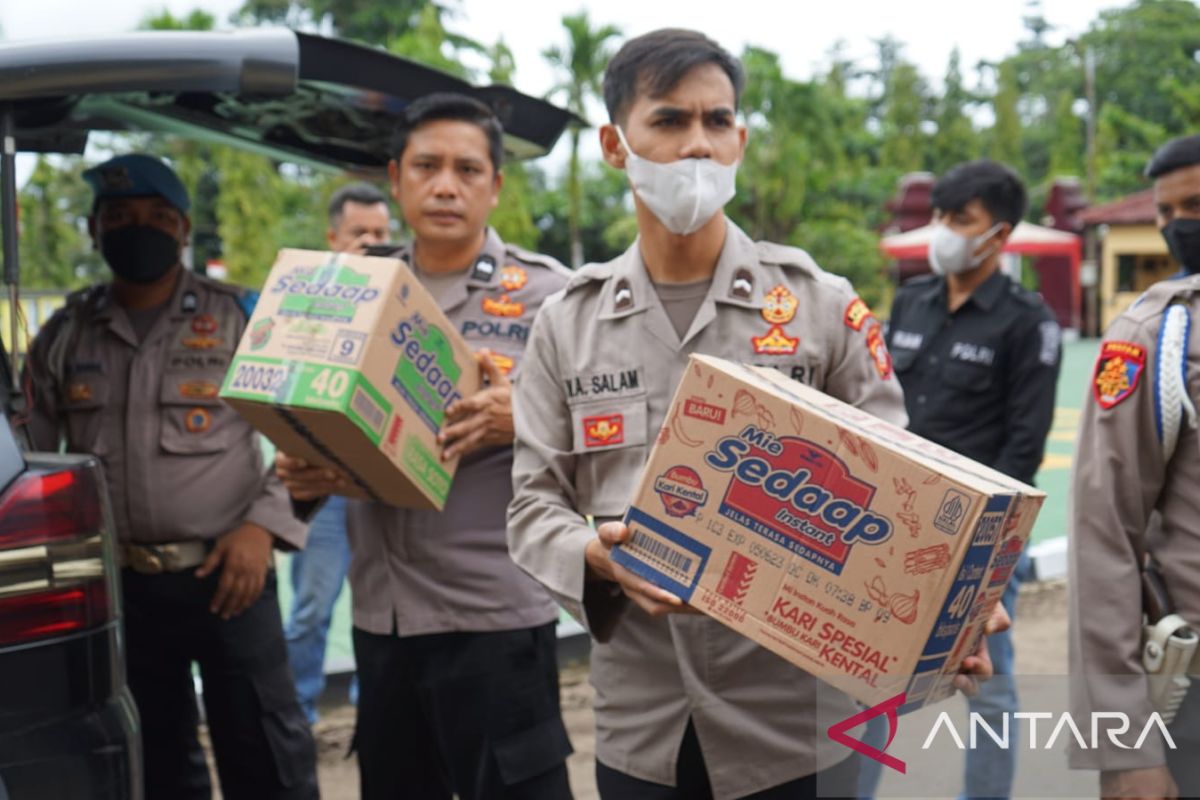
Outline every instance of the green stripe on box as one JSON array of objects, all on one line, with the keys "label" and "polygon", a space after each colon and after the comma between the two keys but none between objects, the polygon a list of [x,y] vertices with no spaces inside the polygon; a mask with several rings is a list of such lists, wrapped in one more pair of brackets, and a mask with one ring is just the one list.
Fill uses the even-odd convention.
[{"label": "green stripe on box", "polygon": [[440,503],[444,503],[448,494],[451,480],[450,476],[440,465],[438,461],[416,437],[410,435],[406,440],[402,456],[402,461],[411,478],[424,488],[426,492]]},{"label": "green stripe on box", "polygon": [[360,374],[352,370],[326,365],[255,356],[236,357],[226,376],[221,393],[221,397],[269,403],[297,408],[338,411],[346,414],[377,447],[382,441],[386,424],[392,413],[392,405]]}]

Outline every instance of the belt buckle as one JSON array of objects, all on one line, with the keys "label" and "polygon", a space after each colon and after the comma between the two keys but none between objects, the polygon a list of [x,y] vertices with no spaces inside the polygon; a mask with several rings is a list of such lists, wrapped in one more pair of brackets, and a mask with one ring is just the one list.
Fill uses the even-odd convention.
[{"label": "belt buckle", "polygon": [[129,558],[130,566],[138,573],[149,575],[157,575],[163,573],[165,567],[162,557],[155,549],[132,544],[129,548]]}]

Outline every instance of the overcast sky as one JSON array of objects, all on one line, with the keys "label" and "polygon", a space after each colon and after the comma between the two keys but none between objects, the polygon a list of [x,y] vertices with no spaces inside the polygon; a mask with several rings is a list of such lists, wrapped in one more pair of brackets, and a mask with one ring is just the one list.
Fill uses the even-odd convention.
[{"label": "overcast sky", "polygon": [[[544,48],[565,38],[560,17],[587,8],[593,23],[612,23],[631,36],[669,25],[702,30],[736,53],[750,43],[779,53],[788,76],[803,79],[824,68],[831,46],[843,41],[846,55],[866,66],[874,62],[874,40],[890,34],[905,45],[905,53],[936,86],[941,81],[951,49],[959,47],[968,84],[974,83],[973,65],[982,60],[997,60],[1014,51],[1015,43],[1024,36],[1021,18],[1027,14],[1027,0],[992,0],[983,4],[958,0],[856,0],[769,2],[765,0],[738,0],[724,3],[675,0],[509,0],[461,0],[459,14],[448,22],[447,28],[488,44],[502,37],[516,56],[515,84],[524,92],[541,95],[553,85],[555,77],[539,55]],[[214,14],[224,27],[241,0],[0,0],[0,25],[7,40],[129,31],[147,14],[166,7],[178,15],[199,7]],[[1103,9],[1127,4],[1110,0],[1042,0],[1043,14],[1056,29],[1048,37],[1055,43],[1082,33]]]}]

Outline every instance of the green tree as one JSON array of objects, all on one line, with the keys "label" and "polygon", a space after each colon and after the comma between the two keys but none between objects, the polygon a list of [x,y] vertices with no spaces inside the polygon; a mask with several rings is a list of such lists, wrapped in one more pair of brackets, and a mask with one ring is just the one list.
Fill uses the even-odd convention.
[{"label": "green tree", "polygon": [[1069,90],[1061,90],[1054,107],[1051,144],[1049,178],[1064,176],[1081,176],[1084,152],[1083,131],[1083,122],[1074,112],[1075,98]]},{"label": "green tree", "polygon": [[742,107],[748,126],[750,143],[740,171],[738,193],[726,211],[751,237],[796,245],[809,251],[824,268],[849,278],[870,302],[877,302],[886,285],[875,229],[882,224],[885,199],[892,189],[897,171],[878,168],[881,146],[868,121],[873,109],[871,101],[849,95],[846,85],[854,73],[853,66],[836,56],[826,76],[812,81],[794,81],[784,76],[778,55],[752,46],[741,55],[748,76]]},{"label": "green tree", "polygon": [[[513,160],[504,165],[504,182],[497,208],[490,215],[489,222],[503,240],[532,250],[538,248],[540,233],[533,219],[531,194],[532,188],[528,173],[523,163]],[[511,51],[501,38],[489,51],[492,64],[489,77],[494,84],[512,85],[515,71],[515,59]]]},{"label": "green tree", "polygon": [[1021,154],[1021,134],[1022,126],[1018,106],[1020,99],[1020,91],[1017,81],[1017,67],[1012,61],[1003,61],[998,70],[996,93],[992,101],[995,120],[990,133],[989,150],[990,157],[1008,165],[1020,173],[1023,168]]},{"label": "green tree", "polygon": [[104,269],[102,263],[93,251],[84,221],[91,209],[91,191],[82,179],[83,163],[79,160],[38,156],[34,169],[18,195],[19,220],[18,227],[18,242],[22,284],[34,288],[74,288],[102,278]]},{"label": "green tree", "polygon": [[474,80],[473,72],[462,63],[459,51],[466,50],[483,52],[484,48],[470,40],[448,33],[442,22],[443,10],[433,4],[427,4],[418,12],[416,24],[388,41],[387,47],[390,51],[465,80]]},{"label": "green tree", "polygon": [[193,10],[183,17],[175,17],[168,9],[164,8],[160,11],[150,13],[144,16],[138,27],[143,30],[180,31],[203,31],[214,30],[217,21],[213,15],[199,8]]},{"label": "green tree", "polygon": [[881,157],[885,166],[903,172],[909,172],[921,169],[924,162],[926,135],[922,129],[927,105],[928,92],[916,67],[908,62],[900,62],[892,68],[883,105]]},{"label": "green tree", "polygon": [[281,178],[266,158],[223,147],[215,150],[215,166],[220,178],[220,189],[216,202],[216,211],[223,250],[222,257],[231,282],[252,286],[262,285],[278,251],[281,216],[278,204],[273,200],[281,195]]},{"label": "green tree", "polygon": [[[600,161],[582,165],[580,177],[581,195],[579,233],[583,249],[589,261],[602,262],[614,258],[628,247],[636,235],[636,221],[630,209],[630,190],[624,172],[615,170]],[[528,172],[531,186],[530,197],[531,212],[540,234],[538,249],[568,264],[572,245],[566,217],[567,187],[563,181],[551,182],[544,171],[536,165],[529,165]]]},{"label": "green tree", "polygon": [[931,144],[931,168],[939,175],[954,165],[979,157],[979,138],[967,113],[967,105],[974,100],[970,92],[965,88],[961,71],[959,50],[955,48],[951,54],[945,75],[943,92],[936,105],[936,116],[937,132]]},{"label": "green tree", "polygon": [[1189,0],[1136,0],[1127,6],[1103,11],[1081,39],[1082,47],[1092,50],[1096,61],[1095,77],[1098,106],[1113,103],[1132,116],[1161,127],[1171,135],[1188,133],[1193,120],[1181,117],[1171,90],[1172,85],[1194,86],[1200,83],[1200,7]]},{"label": "green tree", "polygon": [[[589,98],[600,96],[603,73],[612,54],[611,40],[621,35],[620,29],[609,24],[593,28],[586,11],[562,17],[562,24],[567,33],[566,47],[555,45],[543,51],[544,58],[561,73],[561,80],[550,92],[549,97],[565,95],[567,108],[581,119],[586,119],[586,108]],[[573,124],[570,130],[570,153],[567,176],[568,219],[570,236],[570,264],[574,269],[583,264],[583,249],[581,235],[583,192],[579,160],[581,125]]]},{"label": "green tree", "polygon": [[1098,201],[1110,200],[1146,188],[1142,173],[1153,151],[1170,137],[1163,126],[1135,115],[1111,103],[1102,106],[1097,127],[1096,142],[1097,176],[1096,197]]}]

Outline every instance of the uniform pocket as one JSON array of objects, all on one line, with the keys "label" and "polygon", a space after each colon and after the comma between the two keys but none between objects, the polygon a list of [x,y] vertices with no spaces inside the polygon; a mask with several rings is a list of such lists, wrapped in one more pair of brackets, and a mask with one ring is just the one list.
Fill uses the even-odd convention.
[{"label": "uniform pocket", "polygon": [[181,374],[169,372],[164,374],[160,395],[162,414],[160,444],[163,451],[178,455],[197,455],[221,452],[232,446],[249,433],[248,425],[218,397],[222,375],[215,373],[189,373]]},{"label": "uniform pocket", "polygon": [[561,717],[557,715],[520,732],[496,740],[492,748],[502,782],[507,786],[513,786],[559,767],[573,751]]},{"label": "uniform pocket", "polygon": [[107,451],[104,433],[103,410],[109,401],[111,388],[107,377],[99,373],[70,378],[63,387],[59,400],[66,421],[69,445],[72,449],[89,452],[102,457]]},{"label": "uniform pocket", "polygon": [[631,499],[647,457],[648,429],[648,410],[646,396],[618,400],[583,403],[572,406],[573,450],[578,459],[576,478],[578,493],[578,510],[585,514],[596,516],[622,516]]},{"label": "uniform pocket", "polygon": [[890,352],[892,358],[894,371],[899,374],[904,374],[915,365],[919,352],[915,350],[892,349]]},{"label": "uniform pocket", "polygon": [[961,363],[953,361],[946,363],[942,371],[943,381],[949,386],[960,391],[969,392],[981,392],[991,388],[993,381],[993,371],[989,366]]}]

